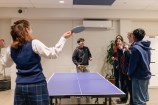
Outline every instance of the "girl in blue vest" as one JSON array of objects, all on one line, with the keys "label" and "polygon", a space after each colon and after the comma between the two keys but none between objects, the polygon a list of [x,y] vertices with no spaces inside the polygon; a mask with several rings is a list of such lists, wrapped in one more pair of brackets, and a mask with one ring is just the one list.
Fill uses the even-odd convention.
[{"label": "girl in blue vest", "polygon": [[14,99],[14,105],[49,105],[49,97],[47,87],[46,79],[42,71],[43,70],[41,64],[41,56],[46,58],[51,59],[57,58],[58,54],[61,52],[64,45],[67,39],[73,35],[70,31],[65,33],[64,34],[60,39],[57,44],[53,47],[48,47],[44,45],[41,41],[32,38],[32,30],[28,21],[26,20],[17,20],[11,27],[11,34],[13,42],[12,43],[7,49],[7,51],[6,55],[2,57],[2,65],[5,67],[10,67],[13,63],[13,61],[16,65],[17,72],[16,85]]}]

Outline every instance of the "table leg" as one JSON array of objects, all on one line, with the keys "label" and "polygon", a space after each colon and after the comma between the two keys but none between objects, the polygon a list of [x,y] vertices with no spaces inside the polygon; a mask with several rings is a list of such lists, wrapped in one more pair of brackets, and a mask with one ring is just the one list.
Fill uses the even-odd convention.
[{"label": "table leg", "polygon": [[105,102],[103,104],[107,105],[107,97],[105,97]]},{"label": "table leg", "polygon": [[98,99],[99,98],[96,98],[95,103],[95,104],[99,104]]},{"label": "table leg", "polygon": [[50,96],[50,105],[54,105],[53,100],[52,96],[51,98]]},{"label": "table leg", "polygon": [[112,101],[111,97],[109,97],[109,105],[112,105],[111,101]]},{"label": "table leg", "polygon": [[58,99],[56,97],[55,99],[55,105],[59,104],[58,103]]}]

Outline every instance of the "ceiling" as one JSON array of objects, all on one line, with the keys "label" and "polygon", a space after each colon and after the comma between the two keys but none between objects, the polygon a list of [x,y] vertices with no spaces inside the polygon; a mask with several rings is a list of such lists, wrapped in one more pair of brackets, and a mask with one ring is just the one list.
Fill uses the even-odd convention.
[{"label": "ceiling", "polygon": [[[61,2],[65,1],[63,2],[65,3],[59,3],[60,0],[0,0],[0,7],[10,7],[27,8],[80,8],[97,9],[115,9],[119,10],[117,9],[130,10],[158,10],[158,0],[111,0],[115,2],[111,4],[113,5],[73,5],[73,0],[62,0]],[[106,1],[110,1],[108,0],[103,0]],[[82,1],[84,0],[80,0]]]}]

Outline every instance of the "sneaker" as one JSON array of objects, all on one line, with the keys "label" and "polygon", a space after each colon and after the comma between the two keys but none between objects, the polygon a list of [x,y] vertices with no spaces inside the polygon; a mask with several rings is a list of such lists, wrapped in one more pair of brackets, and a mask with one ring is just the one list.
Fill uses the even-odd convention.
[{"label": "sneaker", "polygon": [[123,104],[127,102],[125,101],[123,101],[119,100],[118,99],[117,104]]}]

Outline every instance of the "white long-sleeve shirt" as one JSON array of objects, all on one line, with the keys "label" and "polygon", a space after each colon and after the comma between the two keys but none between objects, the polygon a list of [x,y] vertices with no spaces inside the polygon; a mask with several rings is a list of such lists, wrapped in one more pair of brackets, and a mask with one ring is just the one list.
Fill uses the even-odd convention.
[{"label": "white long-sleeve shirt", "polygon": [[[54,59],[58,57],[59,54],[62,50],[65,44],[66,40],[64,37],[61,37],[57,44],[53,47],[48,47],[45,45],[40,41],[36,39],[32,40],[32,48],[34,52],[40,56],[50,59]],[[3,67],[9,67],[14,63],[10,55],[11,51],[10,53],[10,45],[9,47],[8,45],[7,50],[5,55],[1,57],[1,62]]]}]

